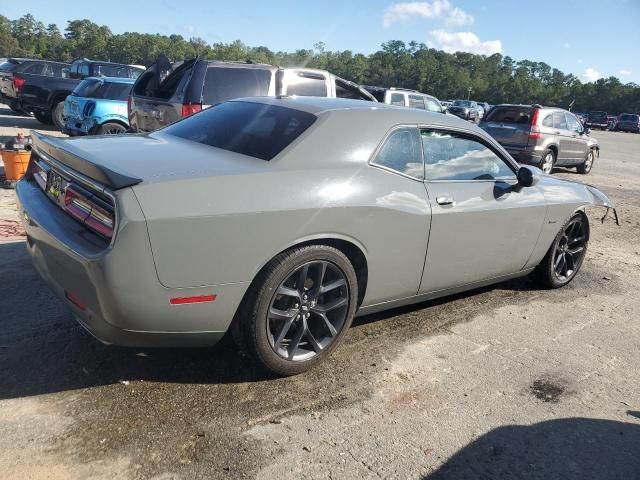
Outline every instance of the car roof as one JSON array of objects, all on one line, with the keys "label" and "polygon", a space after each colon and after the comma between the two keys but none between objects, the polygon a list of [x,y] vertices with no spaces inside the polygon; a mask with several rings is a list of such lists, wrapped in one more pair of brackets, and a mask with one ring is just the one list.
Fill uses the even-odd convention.
[{"label": "car roof", "polygon": [[459,127],[474,129],[472,124],[453,115],[446,115],[441,113],[392,105],[383,103],[361,100],[337,98],[313,97],[292,96],[290,97],[248,97],[236,99],[230,101],[239,101],[259,103],[290,108],[310,113],[317,116],[329,113],[338,115],[345,112],[360,112],[365,115],[372,112],[385,112],[389,119],[389,124],[435,124],[444,126]]},{"label": "car roof", "polygon": [[86,77],[85,80],[98,80],[103,81],[109,83],[113,83],[134,84],[136,80],[136,79],[125,78],[121,77],[114,77],[102,76],[100,77]]}]

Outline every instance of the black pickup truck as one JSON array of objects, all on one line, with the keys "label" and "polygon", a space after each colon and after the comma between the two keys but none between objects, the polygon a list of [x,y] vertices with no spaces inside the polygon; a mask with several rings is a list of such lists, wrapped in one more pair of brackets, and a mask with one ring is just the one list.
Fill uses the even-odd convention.
[{"label": "black pickup truck", "polygon": [[140,67],[101,61],[83,59],[72,62],[69,66],[68,72],[63,72],[62,76],[52,76],[24,73],[19,74],[18,83],[20,87],[17,95],[20,108],[24,111],[32,112],[37,120],[45,124],[53,124],[61,130],[64,126],[64,119],[63,115],[64,101],[72,92],[82,79],[89,77],[102,77],[137,78],[145,69]]}]

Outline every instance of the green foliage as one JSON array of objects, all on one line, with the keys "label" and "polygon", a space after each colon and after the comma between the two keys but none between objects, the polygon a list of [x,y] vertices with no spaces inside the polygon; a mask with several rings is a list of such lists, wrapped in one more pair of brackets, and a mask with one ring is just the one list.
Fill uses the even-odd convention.
[{"label": "green foliage", "polygon": [[466,98],[470,88],[472,98],[491,103],[536,103],[567,107],[574,101],[573,111],[605,110],[611,114],[640,111],[640,87],[634,83],[622,84],[615,76],[585,84],[573,75],[565,73],[544,63],[526,60],[516,61],[509,57],[498,54],[487,56],[459,52],[451,54],[429,48],[422,43],[393,40],[383,43],[380,50],[368,56],[350,51],[327,51],[324,42],[315,43],[312,49],[289,52],[274,52],[265,46],[249,47],[239,40],[209,44],[201,38],[186,39],[180,35],[145,34],[134,32],[115,34],[106,26],[101,26],[87,19],[69,21],[63,36],[56,25],[45,25],[28,14],[16,20],[10,20],[0,14],[0,56],[21,56],[66,61],[82,57],[108,60],[121,63],[151,65],[160,53],[172,60],[179,60],[199,55],[206,59],[244,61],[249,60],[283,66],[303,66],[328,70],[342,77],[362,84],[411,88],[445,99]]}]

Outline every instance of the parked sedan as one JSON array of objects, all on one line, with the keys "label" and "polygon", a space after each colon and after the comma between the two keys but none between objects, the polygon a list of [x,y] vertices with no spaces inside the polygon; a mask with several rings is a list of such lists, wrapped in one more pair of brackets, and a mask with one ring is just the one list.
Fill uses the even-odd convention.
[{"label": "parked sedan", "polygon": [[476,101],[464,100],[455,100],[448,109],[447,111],[452,114],[457,116],[465,120],[474,121],[472,122],[478,123],[481,118],[479,111],[482,107],[479,106]]},{"label": "parked sedan", "polygon": [[125,133],[129,127],[127,111],[127,99],[135,79],[108,77],[90,77],[83,80],[65,100],[64,109],[65,127],[63,131],[71,136],[84,135]]},{"label": "parked sedan", "polygon": [[484,131],[452,116],[355,100],[316,98],[261,98],[227,101],[151,134],[63,139],[33,133],[33,151],[28,173],[16,188],[27,235],[27,246],[38,271],[86,329],[105,342],[123,345],[214,345],[229,329],[265,368],[283,376],[304,371],[326,358],[341,341],[355,316],[410,304],[529,274],[543,287],[558,288],[571,282],[583,264],[589,240],[589,224],[583,208],[593,205],[614,208],[610,200],[594,187],[545,176],[536,167],[519,167],[507,152]]}]

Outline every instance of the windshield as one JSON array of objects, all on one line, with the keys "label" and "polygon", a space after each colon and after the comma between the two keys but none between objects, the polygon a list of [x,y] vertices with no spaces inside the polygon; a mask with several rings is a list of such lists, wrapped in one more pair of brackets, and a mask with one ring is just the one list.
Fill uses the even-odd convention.
[{"label": "windshield", "polygon": [[307,129],[317,118],[309,113],[289,108],[250,102],[237,102],[229,101],[207,109],[165,128],[161,132],[195,142],[265,160],[271,160]]},{"label": "windshield", "polygon": [[205,79],[203,94],[203,102],[208,105],[214,105],[229,100],[241,97],[258,96],[263,96],[268,95],[271,78],[271,71],[266,69],[215,67],[209,67],[207,71]]},{"label": "windshield", "polygon": [[599,120],[607,120],[607,116],[606,112],[590,112],[588,116],[590,118],[588,119]]},{"label": "windshield", "polygon": [[621,121],[632,121],[637,122],[640,118],[640,116],[631,114],[622,114],[620,118]]},{"label": "windshield", "polygon": [[456,106],[470,107],[471,105],[471,101],[459,100],[457,100],[453,102],[453,105]]}]

